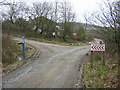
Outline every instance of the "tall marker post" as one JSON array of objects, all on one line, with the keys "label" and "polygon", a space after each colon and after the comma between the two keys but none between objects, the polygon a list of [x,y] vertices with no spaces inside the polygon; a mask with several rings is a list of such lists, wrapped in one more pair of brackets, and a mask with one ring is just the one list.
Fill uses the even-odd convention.
[{"label": "tall marker post", "polygon": [[22,55],[24,60],[26,60],[26,56],[25,47],[24,35],[22,37]]}]

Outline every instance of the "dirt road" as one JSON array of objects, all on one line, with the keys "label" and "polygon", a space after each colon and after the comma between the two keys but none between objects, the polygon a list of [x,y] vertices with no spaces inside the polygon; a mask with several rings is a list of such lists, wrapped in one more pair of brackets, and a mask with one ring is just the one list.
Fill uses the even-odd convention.
[{"label": "dirt road", "polygon": [[[23,65],[19,68],[15,70],[4,76],[3,77],[3,88],[70,88],[83,87],[81,79],[82,77],[82,72],[81,74],[82,68],[79,69],[79,68],[82,64],[86,55],[89,51],[90,50],[90,46],[77,47],[63,46],[51,44],[44,43],[36,41],[30,40],[25,40],[25,42],[33,46],[37,49],[38,55],[36,58],[30,58],[27,62],[27,63]],[[20,40],[19,38],[15,38],[15,40]]]}]

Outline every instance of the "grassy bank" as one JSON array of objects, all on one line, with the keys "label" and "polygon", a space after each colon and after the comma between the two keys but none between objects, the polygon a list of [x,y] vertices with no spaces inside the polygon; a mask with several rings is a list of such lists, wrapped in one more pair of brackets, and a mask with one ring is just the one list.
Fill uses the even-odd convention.
[{"label": "grassy bank", "polygon": [[[2,42],[3,46],[2,61],[2,69],[3,73],[5,73],[13,69],[18,67],[23,64],[24,61],[22,59],[22,50],[21,52],[22,48],[20,44],[19,46],[18,43],[12,40],[8,37],[3,37],[3,44]],[[26,58],[29,58],[35,51],[35,49],[33,48],[31,48],[31,46],[26,44]],[[18,60],[18,57],[21,57],[21,60]]]},{"label": "grassy bank", "polygon": [[86,88],[117,88],[118,86],[118,82],[117,78],[118,74],[118,67],[117,60],[115,59],[105,59],[105,65],[104,65],[102,60],[98,59],[94,59],[93,62],[93,68],[91,68],[91,64],[90,57],[89,55],[86,62],[83,66],[84,68],[84,80]]},{"label": "grassy bank", "polygon": [[40,38],[28,38],[28,39],[40,41],[41,42],[54,44],[66,46],[84,46],[89,44],[87,43],[76,41],[74,41],[74,40],[70,42],[65,42],[61,41],[58,39],[53,39],[49,40]]}]

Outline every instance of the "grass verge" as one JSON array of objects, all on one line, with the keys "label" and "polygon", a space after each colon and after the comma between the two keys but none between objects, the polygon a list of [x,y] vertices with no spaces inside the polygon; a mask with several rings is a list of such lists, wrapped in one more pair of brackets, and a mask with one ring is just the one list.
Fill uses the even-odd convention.
[{"label": "grass verge", "polygon": [[[57,37],[55,38],[45,38],[42,36],[39,35],[41,34],[37,34],[35,39],[35,35],[31,35],[31,32],[29,36],[29,33],[28,36],[27,34],[25,38],[38,41],[46,43],[54,44],[66,46],[84,46],[89,45],[88,41],[84,41],[84,42],[76,40],[71,40],[73,39],[69,40],[65,41],[67,42],[63,41],[63,39]],[[19,34],[16,35],[15,33],[13,36],[21,38],[21,35]]]},{"label": "grass verge", "polygon": [[[15,62],[10,64],[4,65],[2,68],[3,73],[9,72],[9,71],[14,69],[22,65],[24,61],[25,60],[20,59],[22,60],[17,60],[17,57],[15,61]],[[26,44],[25,48],[26,46],[26,58],[27,58],[31,57],[34,53],[35,52],[35,48],[31,47],[30,45]],[[20,52],[18,53],[21,53],[21,46],[16,46],[18,47]],[[19,55],[16,56],[19,57]],[[21,56],[20,55],[20,57],[21,57]]]},{"label": "grass verge", "polygon": [[90,60],[87,60],[86,63],[85,62],[83,66],[84,70],[84,81],[86,88],[117,88],[118,84],[117,75],[118,77],[118,65],[116,60],[111,59],[107,59],[104,66],[103,63],[101,60],[94,60],[93,63],[93,68],[91,68],[91,65]]},{"label": "grass verge", "polygon": [[86,43],[76,41],[78,42],[75,42],[71,43],[65,42],[63,42],[59,40],[53,40],[55,39],[51,40],[44,39],[38,38],[30,38],[28,39],[40,41],[41,42],[54,44],[66,46],[82,46],[89,45]]}]

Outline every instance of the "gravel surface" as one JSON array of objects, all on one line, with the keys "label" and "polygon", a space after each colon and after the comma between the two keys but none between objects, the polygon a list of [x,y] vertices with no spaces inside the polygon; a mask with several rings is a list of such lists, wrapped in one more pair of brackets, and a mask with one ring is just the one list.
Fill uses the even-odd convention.
[{"label": "gravel surface", "polygon": [[[2,85],[3,83],[3,88],[81,88],[83,87],[82,82],[82,64],[86,55],[90,50],[90,46],[76,47],[64,46],[52,44],[44,43],[32,40],[30,40],[26,39],[25,42],[35,47],[38,53],[39,53],[37,57],[32,57],[23,65],[19,68],[7,74],[2,77],[3,78]],[[14,38],[14,40],[16,40],[20,41],[20,38]]]}]

